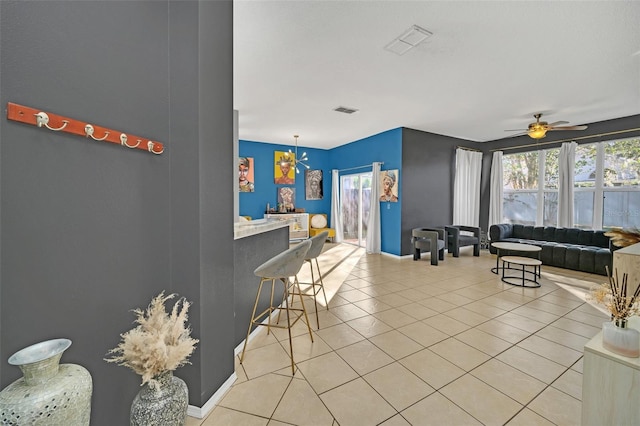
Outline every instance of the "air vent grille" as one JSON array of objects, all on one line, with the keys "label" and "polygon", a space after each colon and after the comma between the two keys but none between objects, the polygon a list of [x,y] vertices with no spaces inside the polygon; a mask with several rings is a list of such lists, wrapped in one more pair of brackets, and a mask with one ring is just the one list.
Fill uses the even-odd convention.
[{"label": "air vent grille", "polygon": [[347,114],[351,114],[357,112],[358,110],[353,108],[343,107],[345,106],[340,106],[336,108],[335,107],[334,111],[343,113]]}]

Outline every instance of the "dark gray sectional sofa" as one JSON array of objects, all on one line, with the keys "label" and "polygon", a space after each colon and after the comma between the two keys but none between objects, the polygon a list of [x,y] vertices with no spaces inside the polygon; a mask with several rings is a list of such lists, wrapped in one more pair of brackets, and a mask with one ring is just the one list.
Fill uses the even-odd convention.
[{"label": "dark gray sectional sofa", "polygon": [[[492,243],[500,241],[530,244],[542,247],[540,259],[544,265],[560,267],[585,272],[606,275],[605,265],[612,269],[612,251],[617,248],[612,245],[609,238],[603,234],[607,231],[584,230],[575,228],[538,227],[514,224],[497,224],[490,227],[489,237]],[[496,249],[490,246],[490,252],[496,255]],[[507,255],[501,249],[501,255]]]}]

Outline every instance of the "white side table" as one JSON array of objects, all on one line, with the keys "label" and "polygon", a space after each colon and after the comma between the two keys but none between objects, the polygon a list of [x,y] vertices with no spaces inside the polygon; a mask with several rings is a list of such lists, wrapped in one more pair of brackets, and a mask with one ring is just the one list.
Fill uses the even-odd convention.
[{"label": "white side table", "polygon": [[[605,349],[602,345],[602,332],[600,332],[585,345],[584,354],[582,398],[582,425],[596,426],[609,425],[640,425],[640,358],[630,358],[618,355]],[[629,322],[631,327],[639,328],[640,318],[632,317]]]}]

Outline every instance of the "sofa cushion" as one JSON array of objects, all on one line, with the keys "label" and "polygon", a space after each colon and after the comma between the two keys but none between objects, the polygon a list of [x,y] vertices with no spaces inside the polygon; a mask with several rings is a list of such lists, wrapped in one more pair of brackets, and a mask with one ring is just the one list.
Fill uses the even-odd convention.
[{"label": "sofa cushion", "polygon": [[592,241],[594,234],[594,232],[581,230],[578,236],[578,244],[585,246],[590,246],[592,245]]},{"label": "sofa cushion", "polygon": [[595,233],[594,234],[592,240],[592,244],[595,246],[603,248],[609,248],[610,246],[610,240],[608,236],[604,235],[606,231],[598,230],[593,232]]},{"label": "sofa cushion", "polygon": [[544,227],[534,227],[532,231],[532,236],[530,237],[534,240],[540,241],[544,241],[545,240],[544,235]]},{"label": "sofa cushion", "polygon": [[570,244],[580,244],[579,241],[579,235],[581,231],[580,229],[575,228],[571,228],[566,230],[566,235],[567,239],[566,242]]},{"label": "sofa cushion", "polygon": [[595,258],[596,252],[599,248],[590,246],[588,247],[584,247],[581,252],[580,257],[578,270],[590,273],[595,273]]},{"label": "sofa cushion", "polygon": [[513,224],[513,226],[512,237],[516,238],[527,239],[532,239],[533,229],[533,228],[534,227],[517,224]]},{"label": "sofa cushion", "polygon": [[554,227],[545,227],[543,231],[543,236],[542,240],[552,242],[558,241],[556,239],[556,228]]}]

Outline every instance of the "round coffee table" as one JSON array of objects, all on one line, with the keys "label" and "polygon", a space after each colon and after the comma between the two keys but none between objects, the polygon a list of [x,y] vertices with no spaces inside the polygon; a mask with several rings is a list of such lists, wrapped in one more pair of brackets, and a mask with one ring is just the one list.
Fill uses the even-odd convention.
[{"label": "round coffee table", "polygon": [[[503,263],[501,280],[510,285],[533,288],[541,287],[538,277],[540,277],[540,270],[542,263],[540,260],[527,257],[515,256],[501,256]],[[512,270],[517,268],[511,267],[511,264],[513,264],[521,266],[521,277],[509,276],[505,276],[505,269]],[[533,267],[533,270],[526,270],[527,266]],[[531,274],[532,278],[528,278],[525,274]],[[503,265],[507,263],[507,268]]]},{"label": "round coffee table", "polygon": [[[499,262],[501,257],[500,250],[511,252],[530,253],[537,252],[538,256],[536,257],[540,260],[541,247],[529,244],[520,243],[504,242],[495,242],[490,245],[495,247],[497,251],[496,267],[491,269],[492,273],[499,274],[500,267]],[[502,267],[504,268],[504,262]]]}]

